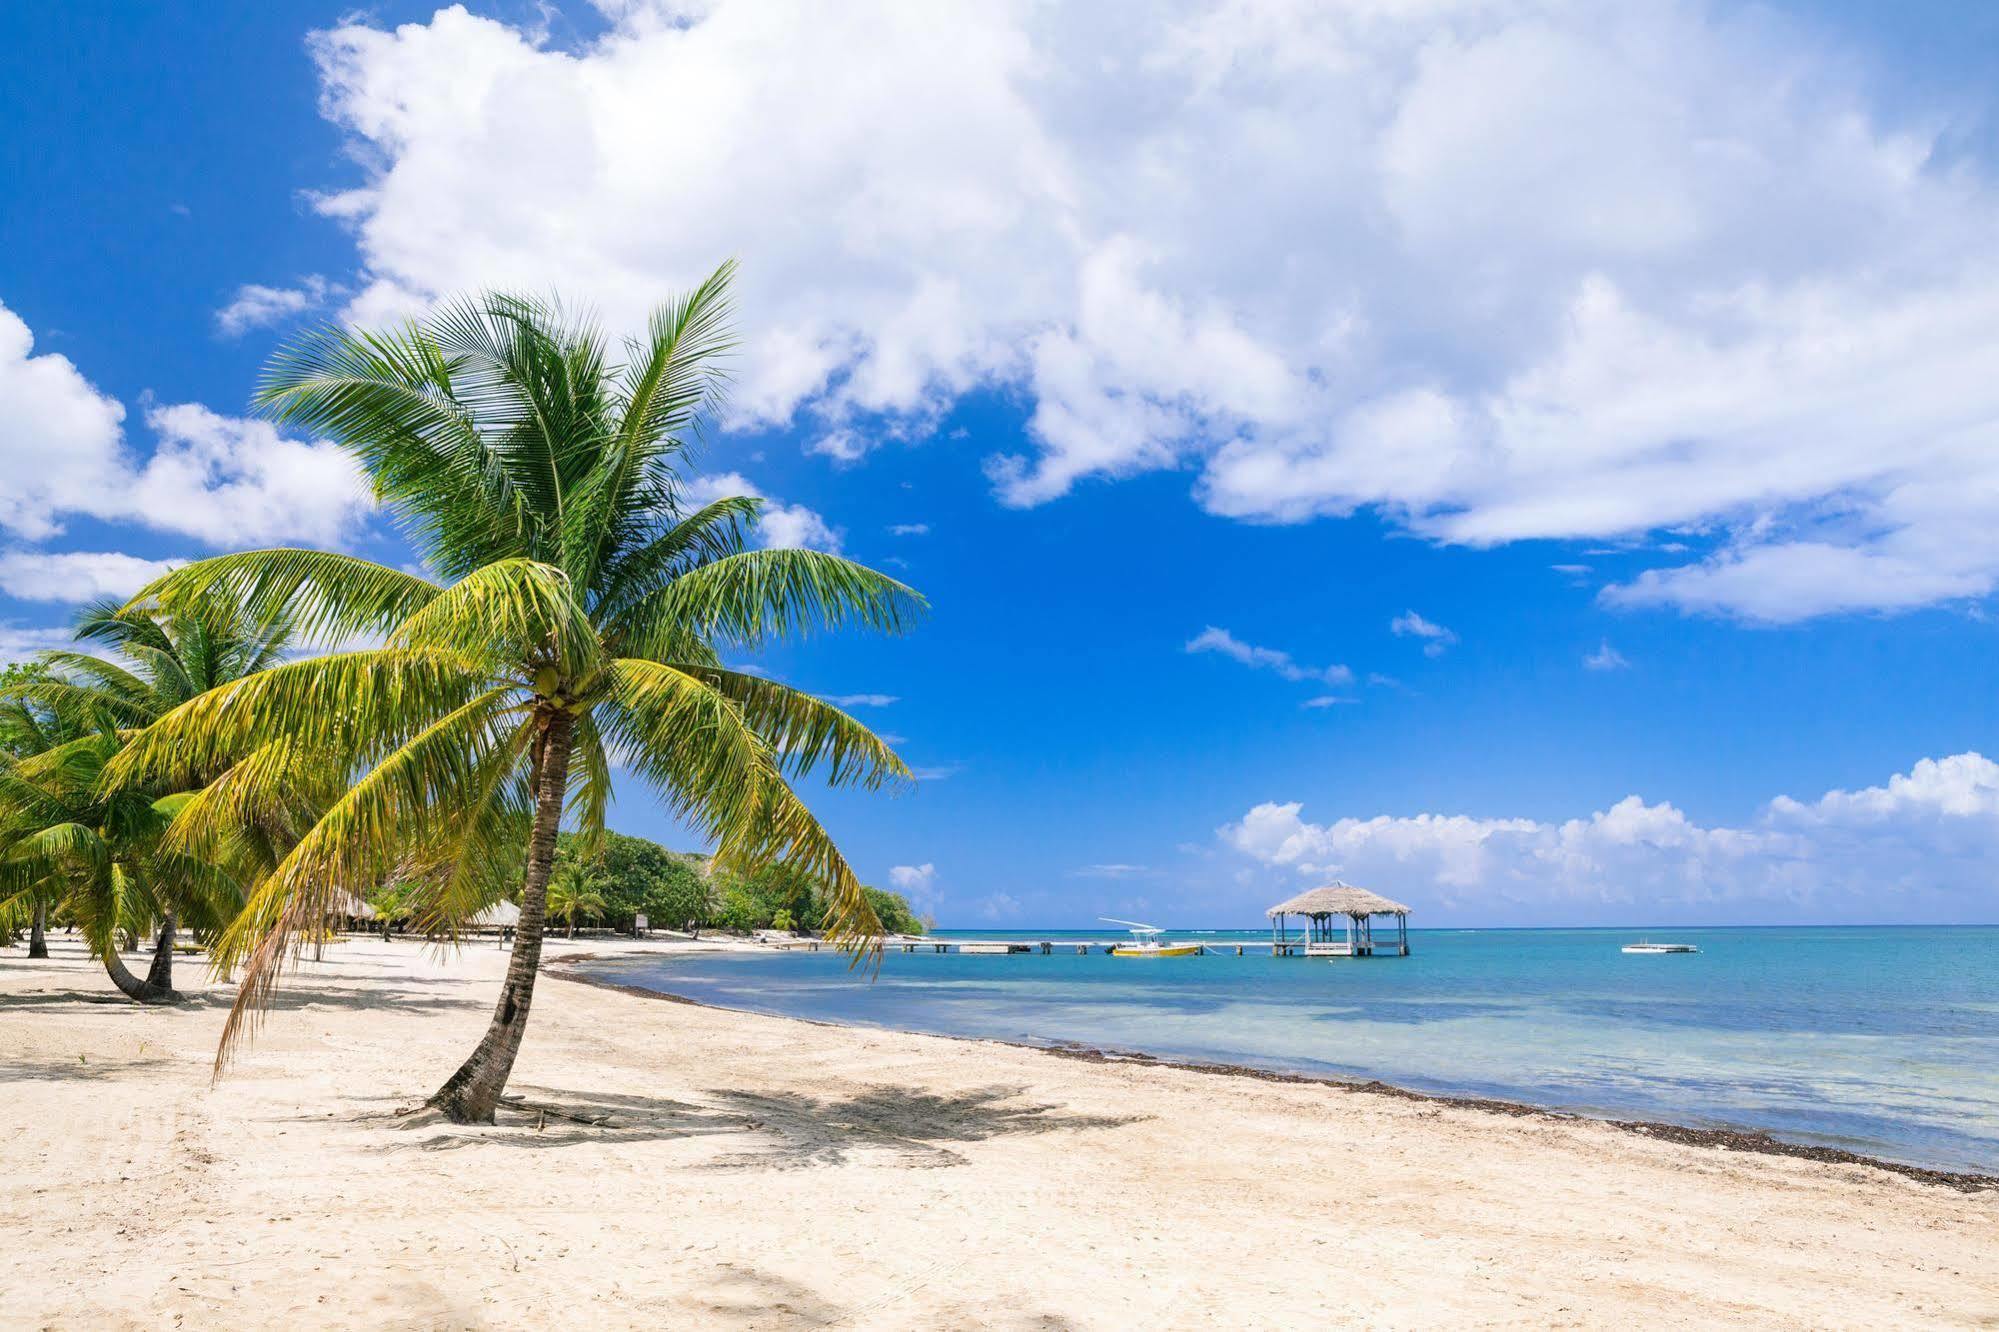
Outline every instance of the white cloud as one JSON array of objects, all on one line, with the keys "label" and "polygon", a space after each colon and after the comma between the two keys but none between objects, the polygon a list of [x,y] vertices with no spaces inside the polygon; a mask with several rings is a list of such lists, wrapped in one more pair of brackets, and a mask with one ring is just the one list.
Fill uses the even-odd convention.
[{"label": "white cloud", "polygon": [[701,505],[726,496],[746,496],[765,500],[758,529],[763,545],[774,548],[810,548],[837,554],[841,551],[842,533],[827,523],[816,511],[801,505],[788,504],[771,499],[740,473],[730,472],[696,477],[685,487],[690,504]]},{"label": "white cloud", "polygon": [[1357,699],[1351,697],[1334,695],[1318,695],[1305,701],[1299,706],[1303,708],[1316,710],[1356,703]]},{"label": "white cloud", "polygon": [[298,286],[289,288],[250,284],[240,286],[230,301],[215,313],[218,330],[226,336],[235,337],[253,328],[275,325],[321,308],[339,291],[318,274],[305,277]]},{"label": "white cloud", "polygon": [[1882,786],[1855,791],[1833,790],[1808,803],[1779,795],[1742,827],[1704,827],[1669,803],[1649,804],[1635,794],[1591,815],[1562,821],[1427,814],[1306,822],[1298,802],[1261,803],[1218,831],[1223,843],[1255,863],[1307,877],[1342,877],[1462,918],[1497,923],[1675,920],[1990,921],[1999,910],[1989,866],[1999,859],[1999,766],[1976,752],[1920,761]]},{"label": "white cloud", "polygon": [[174,567],[174,561],[151,560],[113,552],[71,552],[57,553],[18,549],[0,552],[0,591],[15,599],[63,603],[81,603],[109,597],[126,598]]},{"label": "white cloud", "polygon": [[1285,651],[1248,644],[1236,638],[1226,629],[1209,626],[1184,646],[1184,651],[1191,654],[1216,652],[1253,669],[1270,670],[1286,680],[1295,682],[1314,681],[1337,686],[1352,683],[1352,670],[1343,664],[1320,668],[1300,665]]},{"label": "white cloud", "polygon": [[931,529],[927,523],[892,524],[888,529],[891,535],[900,536],[918,536],[927,535]]},{"label": "white cloud", "polygon": [[289,541],[336,545],[372,510],[366,481],[352,457],[333,443],[300,441],[283,436],[268,422],[222,416],[196,403],[149,408],[145,419],[158,438],[153,454],[131,478],[117,512],[99,516],[122,516],[160,529],[188,534],[212,545],[250,545]]},{"label": "white cloud", "polygon": [[75,643],[68,628],[25,626],[10,622],[0,621],[0,664],[29,659],[39,652],[50,649],[91,650],[88,646]]},{"label": "white cloud", "polygon": [[1597,649],[1585,655],[1582,662],[1585,668],[1592,671],[1609,671],[1629,668],[1630,662],[1614,647],[1604,639]]},{"label": "white cloud", "polygon": [[[1327,5],[1178,0],[1129,23],[1091,6],[989,3],[871,6],[719,0],[688,8],[634,1],[611,6],[617,30],[578,51],[456,7],[388,32],[353,23],[315,39],[326,112],[352,136],[367,178],[319,206],[354,229],[366,279],[354,315],[401,313],[437,295],[499,284],[571,293],[622,326],[732,253],[743,257],[745,348],[737,424],[812,418],[826,441],[862,422],[925,423],[978,387],[1019,393],[1033,413],[1028,448],[989,463],[1007,503],[1043,503],[1084,479],[1191,465],[1205,506],[1246,520],[1290,522],[1367,507],[1432,539],[1481,545],[1531,538],[1625,539],[1667,527],[1699,532],[1705,552],[1637,576],[1607,598],[1771,620],[1984,595],[1999,577],[1999,260],[1989,256],[1999,192],[1987,170],[1951,153],[1949,109],[1889,121],[1869,100],[1874,72],[1769,10],[1682,0],[1628,6],[1533,0]],[[680,133],[687,104],[704,108],[700,134]]]},{"label": "white cloud", "polygon": [[983,898],[976,904],[978,915],[983,919],[989,921],[998,921],[1016,919],[1022,914],[1022,904],[1018,899],[1006,892],[995,892]]},{"label": "white cloud", "polygon": [[946,780],[962,772],[966,765],[959,761],[950,761],[942,763],[911,768],[911,776],[919,782],[934,782]]},{"label": "white cloud", "polygon": [[1424,641],[1423,653],[1430,657],[1439,657],[1452,645],[1458,641],[1458,636],[1451,630],[1428,620],[1412,609],[1391,620],[1390,630],[1397,637],[1410,636]]},{"label": "white cloud", "polygon": [[0,304],[0,434],[0,474],[7,478],[0,488],[0,526],[34,541],[60,532],[60,514],[88,510],[105,483],[125,466],[122,447],[123,405],[97,390],[67,358],[55,353],[33,354],[33,334],[20,317]]},{"label": "white cloud", "polygon": [[868,442],[849,430],[836,430],[820,436],[805,445],[806,454],[829,457],[837,465],[847,465],[860,461],[871,450]]},{"label": "white cloud", "polygon": [[1073,877],[1120,879],[1144,875],[1151,872],[1149,867],[1141,864],[1119,863],[1100,863],[1081,866],[1071,872]]},{"label": "white cloud", "polygon": [[920,865],[898,865],[891,868],[889,875],[891,884],[897,889],[906,892],[918,892],[927,893],[933,886],[936,874],[934,863],[926,862]]},{"label": "white cloud", "polygon": [[333,544],[351,530],[370,510],[368,494],[356,464],[335,445],[289,440],[268,423],[221,416],[198,404],[149,405],[144,420],[155,436],[153,452],[142,461],[133,458],[123,435],[124,407],[89,383],[64,356],[33,353],[30,331],[18,317],[0,306],[0,466],[8,480],[0,492],[0,526],[31,542],[60,535],[65,518],[78,515],[112,522],[132,521],[220,546],[292,540]]},{"label": "white cloud", "polygon": [[875,693],[859,693],[855,694],[827,695],[825,701],[840,707],[869,706],[877,707],[890,705],[898,701],[898,696]]},{"label": "white cloud", "polygon": [[936,867],[930,862],[917,865],[896,865],[889,872],[889,880],[892,887],[903,895],[918,915],[926,918],[934,915],[941,904],[944,896],[936,884]]}]

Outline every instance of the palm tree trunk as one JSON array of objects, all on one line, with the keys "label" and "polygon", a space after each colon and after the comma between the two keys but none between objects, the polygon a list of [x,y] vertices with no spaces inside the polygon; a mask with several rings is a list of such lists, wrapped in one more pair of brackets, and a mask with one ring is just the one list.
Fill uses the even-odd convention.
[{"label": "palm tree trunk", "polygon": [[180,996],[171,989],[162,989],[134,975],[126,966],[115,944],[104,953],[103,962],[110,977],[119,990],[134,1001],[144,1004],[162,1004],[176,1001]]},{"label": "palm tree trunk", "polygon": [[28,957],[32,959],[46,959],[49,955],[45,937],[46,915],[46,901],[37,896],[34,906],[31,924]]},{"label": "palm tree trunk", "polygon": [[159,936],[146,980],[147,985],[166,992],[171,995],[173,991],[172,982],[173,952],[176,934],[176,916],[170,911],[165,914],[161,924]]},{"label": "palm tree trunk", "polygon": [[513,950],[494,1017],[478,1048],[427,1103],[457,1123],[491,1123],[524,1034],[536,977],[546,919],[546,894],[564,802],[573,735],[573,715],[560,709],[546,715],[536,776],[536,802]]}]

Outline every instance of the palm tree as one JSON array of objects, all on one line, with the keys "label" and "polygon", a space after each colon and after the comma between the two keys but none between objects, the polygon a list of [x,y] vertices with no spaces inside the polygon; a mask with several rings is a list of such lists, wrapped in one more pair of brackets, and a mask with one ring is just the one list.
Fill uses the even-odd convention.
[{"label": "palm tree", "polygon": [[171,981],[172,926],[164,927],[152,967],[145,979],[132,975],[119,953],[119,935],[136,933],[179,908],[212,922],[230,915],[238,905],[237,885],[221,870],[171,848],[164,841],[177,801],[126,785],[110,786],[104,780],[105,769],[121,750],[117,733],[106,730],[69,741],[0,771],[0,903],[62,900],[117,988],[134,1001],[151,1004],[177,1000]]},{"label": "palm tree", "polygon": [[[33,911],[32,955],[47,956],[40,934],[50,903],[66,899],[115,983],[126,995],[146,1004],[173,1000],[173,952],[181,910],[191,906],[208,925],[233,912],[237,899],[218,855],[204,863],[166,836],[187,798],[166,796],[154,785],[102,791],[96,785],[130,729],[144,727],[215,686],[270,667],[291,641],[283,618],[252,624],[229,598],[216,595],[165,616],[101,603],[86,608],[76,620],[76,638],[112,647],[125,664],[77,651],[44,651],[27,671],[13,673],[0,696],[0,742],[15,757],[0,783],[0,849],[4,849],[6,882],[0,896]],[[133,978],[118,955],[117,937],[145,932],[157,923],[159,933],[146,979]]]},{"label": "palm tree", "polygon": [[721,665],[719,647],[749,648],[817,626],[901,631],[924,606],[913,589],[825,552],[748,548],[760,502],[738,496],[691,507],[677,470],[686,437],[717,401],[730,346],[726,265],[690,294],[659,309],[618,364],[595,328],[535,299],[487,294],[391,334],[319,329],[288,345],[268,367],[257,400],[272,417],[336,440],[352,453],[437,580],[337,553],[268,549],[198,562],[161,579],[140,596],[170,608],[222,589],[265,615],[293,614],[313,637],[380,636],[385,645],[290,663],[187,702],[138,737],[119,763],[123,779],[174,779],[275,742],[340,756],[347,789],[255,890],[214,951],[217,965],[247,964],[218,1058],[219,1067],[334,892],[363,889],[422,862],[439,916],[463,915],[479,903],[479,872],[525,842],[515,946],[486,1036],[429,1102],[456,1122],[491,1122],[526,1027],[541,947],[556,834],[567,813],[588,837],[600,833],[616,770],[635,774],[738,864],[797,863],[827,887],[834,934],[860,957],[879,951],[879,926],[849,865],[789,783],[807,772],[873,789],[910,780],[894,752],[850,716],[796,689]]},{"label": "palm tree", "polygon": [[552,870],[548,885],[547,910],[550,917],[565,921],[568,937],[573,939],[578,916],[593,920],[601,917],[606,908],[606,902],[587,866],[579,861],[572,860],[558,865]]},{"label": "palm tree", "polygon": [[[28,661],[0,665],[0,776],[4,776],[14,761],[42,753],[75,736],[63,719],[22,694],[27,686],[45,681],[50,673],[40,662]],[[46,926],[53,898],[48,885],[35,883],[15,895],[10,905],[0,910],[0,925],[11,931],[18,929],[23,918],[28,923],[30,960],[47,959]],[[0,827],[7,827],[8,815],[4,801],[0,801]]]}]

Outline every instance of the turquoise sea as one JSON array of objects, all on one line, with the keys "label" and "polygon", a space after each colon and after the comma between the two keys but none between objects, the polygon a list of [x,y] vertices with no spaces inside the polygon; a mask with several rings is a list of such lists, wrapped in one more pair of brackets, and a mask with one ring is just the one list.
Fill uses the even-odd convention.
[{"label": "turquoise sea", "polygon": [[[634,959],[597,965],[606,978],[734,1008],[849,1023],[1038,1043],[1062,1043],[1383,1081],[1426,1091],[1502,1098],[1595,1115],[1742,1129],[1938,1168],[1999,1173],[1999,926],[1659,930],[1649,938],[1697,943],[1698,955],[1628,956],[1619,948],[1648,935],[1638,930],[1413,930],[1408,959],[1279,960],[1264,953],[1137,961],[1071,953],[983,956],[890,953],[873,982],[834,953],[752,953]],[[940,938],[1102,939],[1105,932],[960,931]],[[1262,932],[1174,931],[1169,937],[1218,943],[1268,938]]]}]

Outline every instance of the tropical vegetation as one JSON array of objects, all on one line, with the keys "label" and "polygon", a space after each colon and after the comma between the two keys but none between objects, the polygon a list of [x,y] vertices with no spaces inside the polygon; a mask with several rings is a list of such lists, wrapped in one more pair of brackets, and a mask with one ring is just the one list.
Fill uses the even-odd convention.
[{"label": "tropical vegetation", "polygon": [[[167,614],[106,604],[87,607],[75,623],[77,640],[109,650],[108,658],[77,650],[48,651],[0,684],[0,911],[32,916],[31,955],[47,956],[42,933],[52,908],[76,925],[121,992],[144,1004],[174,1000],[172,966],[178,924],[185,919],[198,929],[216,930],[240,909],[243,886],[259,867],[253,827],[235,818],[217,819],[205,787],[231,779],[228,763],[187,773],[181,786],[107,782],[105,774],[130,735],[219,686],[247,678],[276,664],[292,638],[284,617],[252,619],[237,600],[217,594]],[[119,944],[157,929],[157,944],[146,977],[134,977],[120,955]],[[303,776],[285,796],[289,805],[311,784]]]},{"label": "tropical vegetation", "polygon": [[546,921],[558,832],[567,819],[586,840],[601,839],[614,783],[629,774],[715,843],[719,863],[749,875],[779,864],[817,886],[823,931],[862,958],[880,945],[876,903],[791,784],[805,774],[871,789],[901,786],[910,776],[891,748],[843,711],[779,682],[723,665],[721,653],[819,629],[905,630],[924,604],[910,587],[823,551],[755,548],[756,498],[691,499],[682,473],[689,435],[718,402],[730,348],[727,265],[687,296],[665,305],[617,355],[593,325],[539,300],[500,294],[460,302],[390,334],[323,327],[294,340],[270,364],[257,396],[265,413],[346,447],[421,558],[423,573],[314,549],[262,550],[199,561],[160,579],[133,601],[135,612],[183,615],[219,596],[259,623],[287,623],[311,639],[375,644],[274,665],[183,700],[106,754],[98,790],[200,790],[223,772],[240,775],[210,802],[211,823],[246,822],[278,802],[285,775],[306,764],[337,779],[337,789],[255,883],[211,947],[214,966],[244,971],[217,1065],[271,997],[283,968],[344,895],[384,881],[411,884],[428,919],[461,919],[501,891],[494,867],[519,865],[517,938],[487,1034],[429,1102],[453,1121],[491,1122],[526,1027]]}]

